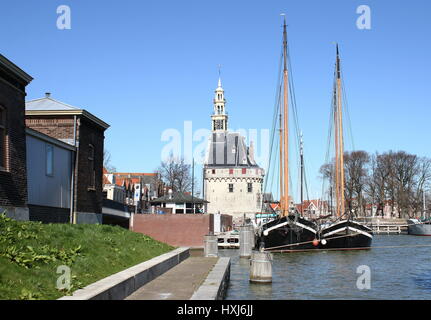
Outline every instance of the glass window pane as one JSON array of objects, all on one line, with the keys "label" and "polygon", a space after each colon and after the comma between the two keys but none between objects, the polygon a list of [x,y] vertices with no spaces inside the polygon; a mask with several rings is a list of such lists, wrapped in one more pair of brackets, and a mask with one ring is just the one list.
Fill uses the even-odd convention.
[{"label": "glass window pane", "polygon": [[53,146],[51,145],[46,145],[46,175],[52,176],[53,174],[53,159],[54,153]]}]

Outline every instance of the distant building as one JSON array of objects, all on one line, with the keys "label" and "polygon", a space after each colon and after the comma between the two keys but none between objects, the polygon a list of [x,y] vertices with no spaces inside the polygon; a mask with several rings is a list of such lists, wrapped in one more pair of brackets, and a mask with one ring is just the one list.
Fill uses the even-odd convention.
[{"label": "distant building", "polygon": [[102,223],[102,206],[103,198],[102,189],[103,167],[104,131],[110,126],[84,109],[75,107],[53,99],[48,92],[44,98],[33,100],[26,102],[26,108],[25,112],[26,124],[29,128],[73,146],[76,147],[76,154],[73,160],[73,175],[72,202],[73,220],[78,223]]},{"label": "distant building", "polygon": [[[163,195],[163,185],[157,173],[130,173],[124,172],[120,173],[116,172],[111,174],[106,175],[109,179],[113,179],[116,186],[124,188],[125,192],[125,204],[129,206],[129,212],[135,212],[135,206],[138,205],[138,212],[145,212],[149,213],[151,210],[151,201]],[[140,193],[136,202],[136,192]],[[135,189],[138,187],[139,191]]]},{"label": "distant building", "polygon": [[219,213],[232,215],[235,220],[242,219],[244,215],[253,219],[256,213],[261,212],[263,199],[262,192],[262,186],[264,175],[264,170],[258,166],[254,159],[254,152],[252,143],[249,148],[245,142],[245,138],[238,133],[228,131],[228,115],[225,108],[226,102],[224,95],[224,90],[219,79],[218,86],[215,91],[214,106],[214,111],[211,117],[212,123],[212,133],[210,136],[203,170],[204,190],[204,199],[209,202],[207,212],[214,214]]},{"label": "distant building", "polygon": [[103,169],[103,188],[104,198],[123,204],[125,204],[126,198],[126,190],[124,186],[116,184],[116,178],[114,174],[110,173],[104,168]]},{"label": "distant building", "polygon": [[329,206],[328,202],[320,199],[316,199],[312,200],[304,200],[303,203],[296,204],[296,210],[300,213],[302,212],[304,216],[311,218],[316,218],[322,216],[324,216],[330,214]]},{"label": "distant building", "polygon": [[159,198],[157,198],[151,201],[152,206],[154,206],[154,213],[182,214],[198,214],[207,212],[205,207],[208,202],[203,199],[198,198],[194,197],[187,193],[177,192],[168,192],[167,194]]},{"label": "distant building", "polygon": [[400,217],[399,216],[399,212],[397,204],[393,202],[390,200],[385,200],[381,203],[367,204],[365,207],[365,216],[372,217],[379,217],[387,219]]},{"label": "distant building", "polygon": [[6,212],[7,216],[11,217],[18,220],[29,220],[29,211],[27,206],[28,192],[27,194],[26,142],[25,121],[24,117],[25,107],[26,86],[34,79],[5,57],[0,54],[0,213]]}]

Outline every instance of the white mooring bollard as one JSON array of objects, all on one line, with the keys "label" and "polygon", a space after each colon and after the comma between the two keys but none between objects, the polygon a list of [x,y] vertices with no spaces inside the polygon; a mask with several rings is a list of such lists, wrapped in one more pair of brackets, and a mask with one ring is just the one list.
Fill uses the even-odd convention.
[{"label": "white mooring bollard", "polygon": [[253,251],[252,256],[250,262],[250,282],[259,283],[272,283],[272,265],[271,263],[272,257],[271,253],[267,252],[259,251]]},{"label": "white mooring bollard", "polygon": [[207,257],[217,257],[218,255],[218,237],[215,235],[210,235],[205,235],[204,238],[204,256]]},{"label": "white mooring bollard", "polygon": [[255,247],[255,241],[256,243],[255,235],[254,226],[251,224],[248,225],[248,226],[250,230],[250,236],[251,248],[254,249]]},{"label": "white mooring bollard", "polygon": [[246,226],[240,226],[239,238],[240,252],[240,258],[250,258],[252,251],[251,233],[250,229],[248,225],[244,225]]}]

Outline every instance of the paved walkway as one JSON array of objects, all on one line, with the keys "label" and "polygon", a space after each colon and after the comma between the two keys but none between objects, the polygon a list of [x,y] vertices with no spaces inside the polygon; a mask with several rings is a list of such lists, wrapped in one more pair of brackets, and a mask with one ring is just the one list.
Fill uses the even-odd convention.
[{"label": "paved walkway", "polygon": [[128,300],[189,300],[193,294],[205,280],[209,273],[217,262],[219,258],[194,257],[192,256],[142,287],[125,299]]}]

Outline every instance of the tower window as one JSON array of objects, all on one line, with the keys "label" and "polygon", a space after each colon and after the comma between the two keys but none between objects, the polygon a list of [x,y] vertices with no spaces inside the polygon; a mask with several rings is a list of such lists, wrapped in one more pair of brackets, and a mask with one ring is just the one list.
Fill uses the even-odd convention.
[{"label": "tower window", "polygon": [[246,168],[242,168],[242,174],[246,174],[247,173],[247,169]]},{"label": "tower window", "polygon": [[247,189],[250,194],[253,190],[253,188],[252,183],[248,183],[247,185]]},{"label": "tower window", "polygon": [[228,186],[229,190],[229,193],[233,193],[234,189],[234,188],[233,184],[229,184]]}]

